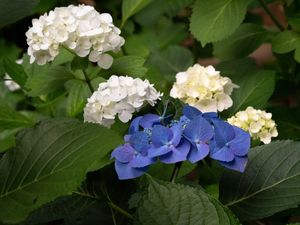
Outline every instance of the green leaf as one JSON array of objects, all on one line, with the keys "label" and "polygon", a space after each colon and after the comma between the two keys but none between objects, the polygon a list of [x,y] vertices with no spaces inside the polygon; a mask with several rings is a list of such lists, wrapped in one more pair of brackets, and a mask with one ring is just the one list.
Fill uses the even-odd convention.
[{"label": "green leaf", "polygon": [[23,127],[28,127],[33,125],[35,123],[20,113],[10,108],[6,105],[0,105],[0,130],[11,129]]},{"label": "green leaf", "polygon": [[233,33],[241,23],[245,16],[247,7],[249,0],[209,0],[211,1],[203,0],[197,0],[193,7],[193,12],[191,18],[190,29],[193,35],[200,41],[203,47],[210,42],[215,42],[223,39]]},{"label": "green leaf", "polygon": [[85,178],[85,174],[92,163],[99,158],[103,157],[117,145],[121,142],[121,138],[112,131],[99,125],[93,124],[83,123],[73,119],[50,119],[44,121],[39,125],[34,128],[29,129],[22,132],[17,136],[16,148],[6,153],[0,161],[0,209],[0,221],[7,223],[14,223],[25,219],[29,213],[44,204],[60,196],[68,194],[75,190]]},{"label": "green leaf", "polygon": [[151,179],[147,192],[143,197],[141,202],[137,210],[136,219],[134,224],[145,225],[172,225],[176,224],[185,225],[203,224],[208,225],[216,225],[223,224],[221,225],[239,224],[230,211],[227,209],[219,202],[200,190],[191,187],[173,183],[158,181]]},{"label": "green leaf", "polygon": [[31,77],[27,80],[25,87],[29,90],[28,94],[33,97],[45,94],[49,94],[50,93],[58,90],[63,89],[64,85],[65,82],[73,78],[73,74],[64,67],[62,66],[51,66],[47,65],[43,66],[40,66],[33,64],[31,69],[34,73],[31,73]]},{"label": "green leaf", "polygon": [[38,5],[39,1],[37,0],[1,0],[0,3],[0,28],[1,28],[6,25],[12,23],[29,15],[33,12],[33,8]]},{"label": "green leaf", "polygon": [[67,100],[67,112],[69,116],[73,117],[82,112],[83,109],[87,101],[87,98],[91,95],[91,91],[90,91],[88,86],[87,86],[86,82],[79,80],[69,80],[66,85],[69,93]]},{"label": "green leaf", "polygon": [[4,64],[4,68],[7,74],[17,83],[22,87],[25,85],[27,79],[27,75],[23,67],[15,62],[9,59],[10,58],[5,58],[3,62]]},{"label": "green leaf", "polygon": [[147,64],[149,67],[153,67],[159,70],[160,73],[165,76],[171,76],[171,78],[175,79],[176,72],[177,73],[181,71],[184,71],[193,64],[193,56],[191,52],[186,48],[178,46],[169,46],[168,48],[162,51],[154,51],[152,55],[148,58]]},{"label": "green leaf", "polygon": [[122,22],[121,26],[122,28],[128,18],[135,14],[149,4],[152,0],[123,0],[122,5]]},{"label": "green leaf", "polygon": [[274,90],[275,84],[275,72],[268,70],[261,70],[256,72],[248,74],[242,74],[244,75],[239,74],[239,76],[232,76],[232,80],[235,84],[239,85],[239,89],[234,89],[231,96],[233,101],[233,106],[227,110],[232,115],[237,112],[244,109],[248,106],[252,106],[259,109],[265,107],[268,100],[271,96]]},{"label": "green leaf", "polygon": [[272,43],[272,50],[276,53],[280,53],[280,54],[289,52],[299,47],[300,49],[300,34],[297,33],[292,31],[283,31],[285,32],[281,32],[273,38]]},{"label": "green leaf", "polygon": [[246,57],[260,46],[266,40],[268,32],[267,30],[260,26],[255,24],[248,24],[244,23],[231,35],[227,38],[213,44],[214,50],[214,55],[223,60],[227,60],[232,59]]},{"label": "green leaf", "polygon": [[266,145],[256,147],[250,150],[249,157],[249,162],[244,173],[239,173],[231,171],[227,171],[222,178],[220,186],[220,193],[221,201],[231,208],[241,220],[254,220],[267,217],[284,210],[295,207],[300,203],[300,147],[300,143],[291,141],[277,141]]},{"label": "green leaf", "polygon": [[128,75],[134,77],[143,77],[147,71],[147,67],[144,67],[145,60],[143,57],[137,56],[125,56],[114,59],[114,61],[112,66],[109,70],[101,72],[110,76],[113,74],[116,75]]}]

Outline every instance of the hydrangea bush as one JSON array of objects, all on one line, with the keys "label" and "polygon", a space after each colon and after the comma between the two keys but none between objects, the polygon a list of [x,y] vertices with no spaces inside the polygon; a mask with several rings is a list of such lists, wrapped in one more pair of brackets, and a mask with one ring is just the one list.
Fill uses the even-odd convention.
[{"label": "hydrangea bush", "polygon": [[299,18],[300,7],[297,1],[191,0],[142,0],[40,1],[36,0],[10,1],[3,0],[0,4],[0,137],[0,224],[33,225],[37,224],[84,225],[104,224],[109,225],[213,225],[264,224],[285,225],[299,222],[300,187],[299,98],[299,51],[300,47]]}]

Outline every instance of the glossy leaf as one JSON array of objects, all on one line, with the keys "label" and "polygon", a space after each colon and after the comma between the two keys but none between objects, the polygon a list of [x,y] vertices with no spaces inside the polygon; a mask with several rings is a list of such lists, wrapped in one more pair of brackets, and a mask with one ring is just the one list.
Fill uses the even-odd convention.
[{"label": "glossy leaf", "polygon": [[244,173],[239,173],[231,171],[227,171],[222,178],[220,186],[220,193],[221,201],[232,209],[241,220],[254,220],[270,216],[278,212],[295,207],[300,203],[300,147],[300,143],[291,141],[278,141],[251,149],[249,155],[249,162]]},{"label": "glossy leaf", "polygon": [[19,222],[27,217],[28,213],[36,209],[42,205],[60,196],[68,194],[76,189],[84,179],[87,171],[92,163],[99,158],[103,157],[117,145],[121,142],[120,137],[110,130],[95,124],[85,124],[73,119],[49,119],[34,128],[23,131],[17,137],[16,148],[6,153],[0,161],[0,209],[0,221],[7,223]]},{"label": "glossy leaf", "polygon": [[221,40],[233,33],[236,30],[243,20],[245,16],[247,7],[249,0],[209,0],[211,1],[203,0],[197,0],[193,6],[193,12],[191,18],[190,29],[193,35],[201,42],[202,46],[205,46],[207,43],[214,42]]}]

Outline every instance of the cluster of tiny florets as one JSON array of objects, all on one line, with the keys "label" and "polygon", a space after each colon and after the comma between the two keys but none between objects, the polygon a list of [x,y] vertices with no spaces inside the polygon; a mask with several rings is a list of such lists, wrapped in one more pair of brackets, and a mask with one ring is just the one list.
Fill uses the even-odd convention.
[{"label": "cluster of tiny florets", "polygon": [[132,77],[124,76],[120,76],[120,77],[113,75],[105,82],[99,84],[98,90],[94,92],[90,98],[88,98],[88,102],[84,110],[84,118],[86,122],[98,123],[108,127],[114,123],[116,115],[124,123],[128,122],[132,118],[132,114],[140,109],[146,102],[153,106],[155,105],[157,100],[163,95],[155,89],[152,84],[150,84],[148,80],[144,80],[144,81],[139,78],[133,79]]},{"label": "cluster of tiny florets", "polygon": [[184,102],[188,104],[197,108],[203,112],[220,112],[232,106],[233,102],[230,96],[234,88],[238,87],[237,85],[233,84],[230,78],[221,76],[219,71],[216,71],[213,66],[204,67],[198,64],[193,65],[195,66],[189,67],[187,71],[177,73],[176,77],[176,81],[171,89],[170,96],[174,98],[178,98]]},{"label": "cluster of tiny florets", "polygon": [[228,122],[231,124],[241,128],[244,130],[249,132],[253,139],[259,139],[265,144],[267,144],[271,142],[271,138],[273,137],[277,137],[278,135],[276,124],[274,120],[272,120],[272,114],[262,110],[257,110],[252,107],[247,107],[247,109],[246,110],[237,112],[236,115],[228,119]]},{"label": "cluster of tiny florets", "polygon": [[96,62],[101,67],[106,69],[112,66],[113,58],[105,52],[114,51],[118,51],[124,43],[124,39],[120,35],[120,29],[114,26],[111,15],[107,13],[100,14],[91,6],[81,5],[77,6],[71,5],[67,7],[58,7],[48,13],[43,15],[38,19],[33,19],[31,28],[26,32],[27,42],[29,46],[28,51],[31,63],[36,62],[41,65],[53,60],[59,53],[59,47],[63,46],[71,50],[81,57],[89,56],[89,61]]}]

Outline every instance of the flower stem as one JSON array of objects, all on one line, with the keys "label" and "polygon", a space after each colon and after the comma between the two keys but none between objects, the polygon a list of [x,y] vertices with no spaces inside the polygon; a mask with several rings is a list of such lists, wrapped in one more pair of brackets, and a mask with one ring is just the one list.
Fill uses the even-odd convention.
[{"label": "flower stem", "polygon": [[270,10],[267,5],[264,1],[265,0],[258,0],[260,4],[265,11],[269,16],[274,23],[278,28],[280,31],[284,31],[285,29],[281,24],[279,21],[273,14]]},{"label": "flower stem", "polygon": [[133,217],[130,213],[129,213],[123,209],[114,204],[113,202],[109,201],[108,204],[111,208],[123,215],[129,219],[131,219],[132,221]]},{"label": "flower stem", "polygon": [[182,165],[182,162],[177,162],[174,167],[170,180],[170,182],[175,183],[176,180],[179,173],[180,169]]},{"label": "flower stem", "polygon": [[94,92],[94,90],[91,84],[91,81],[88,76],[85,69],[83,68],[82,67],[82,71],[84,75],[85,79],[86,82],[89,88],[92,93]]}]

